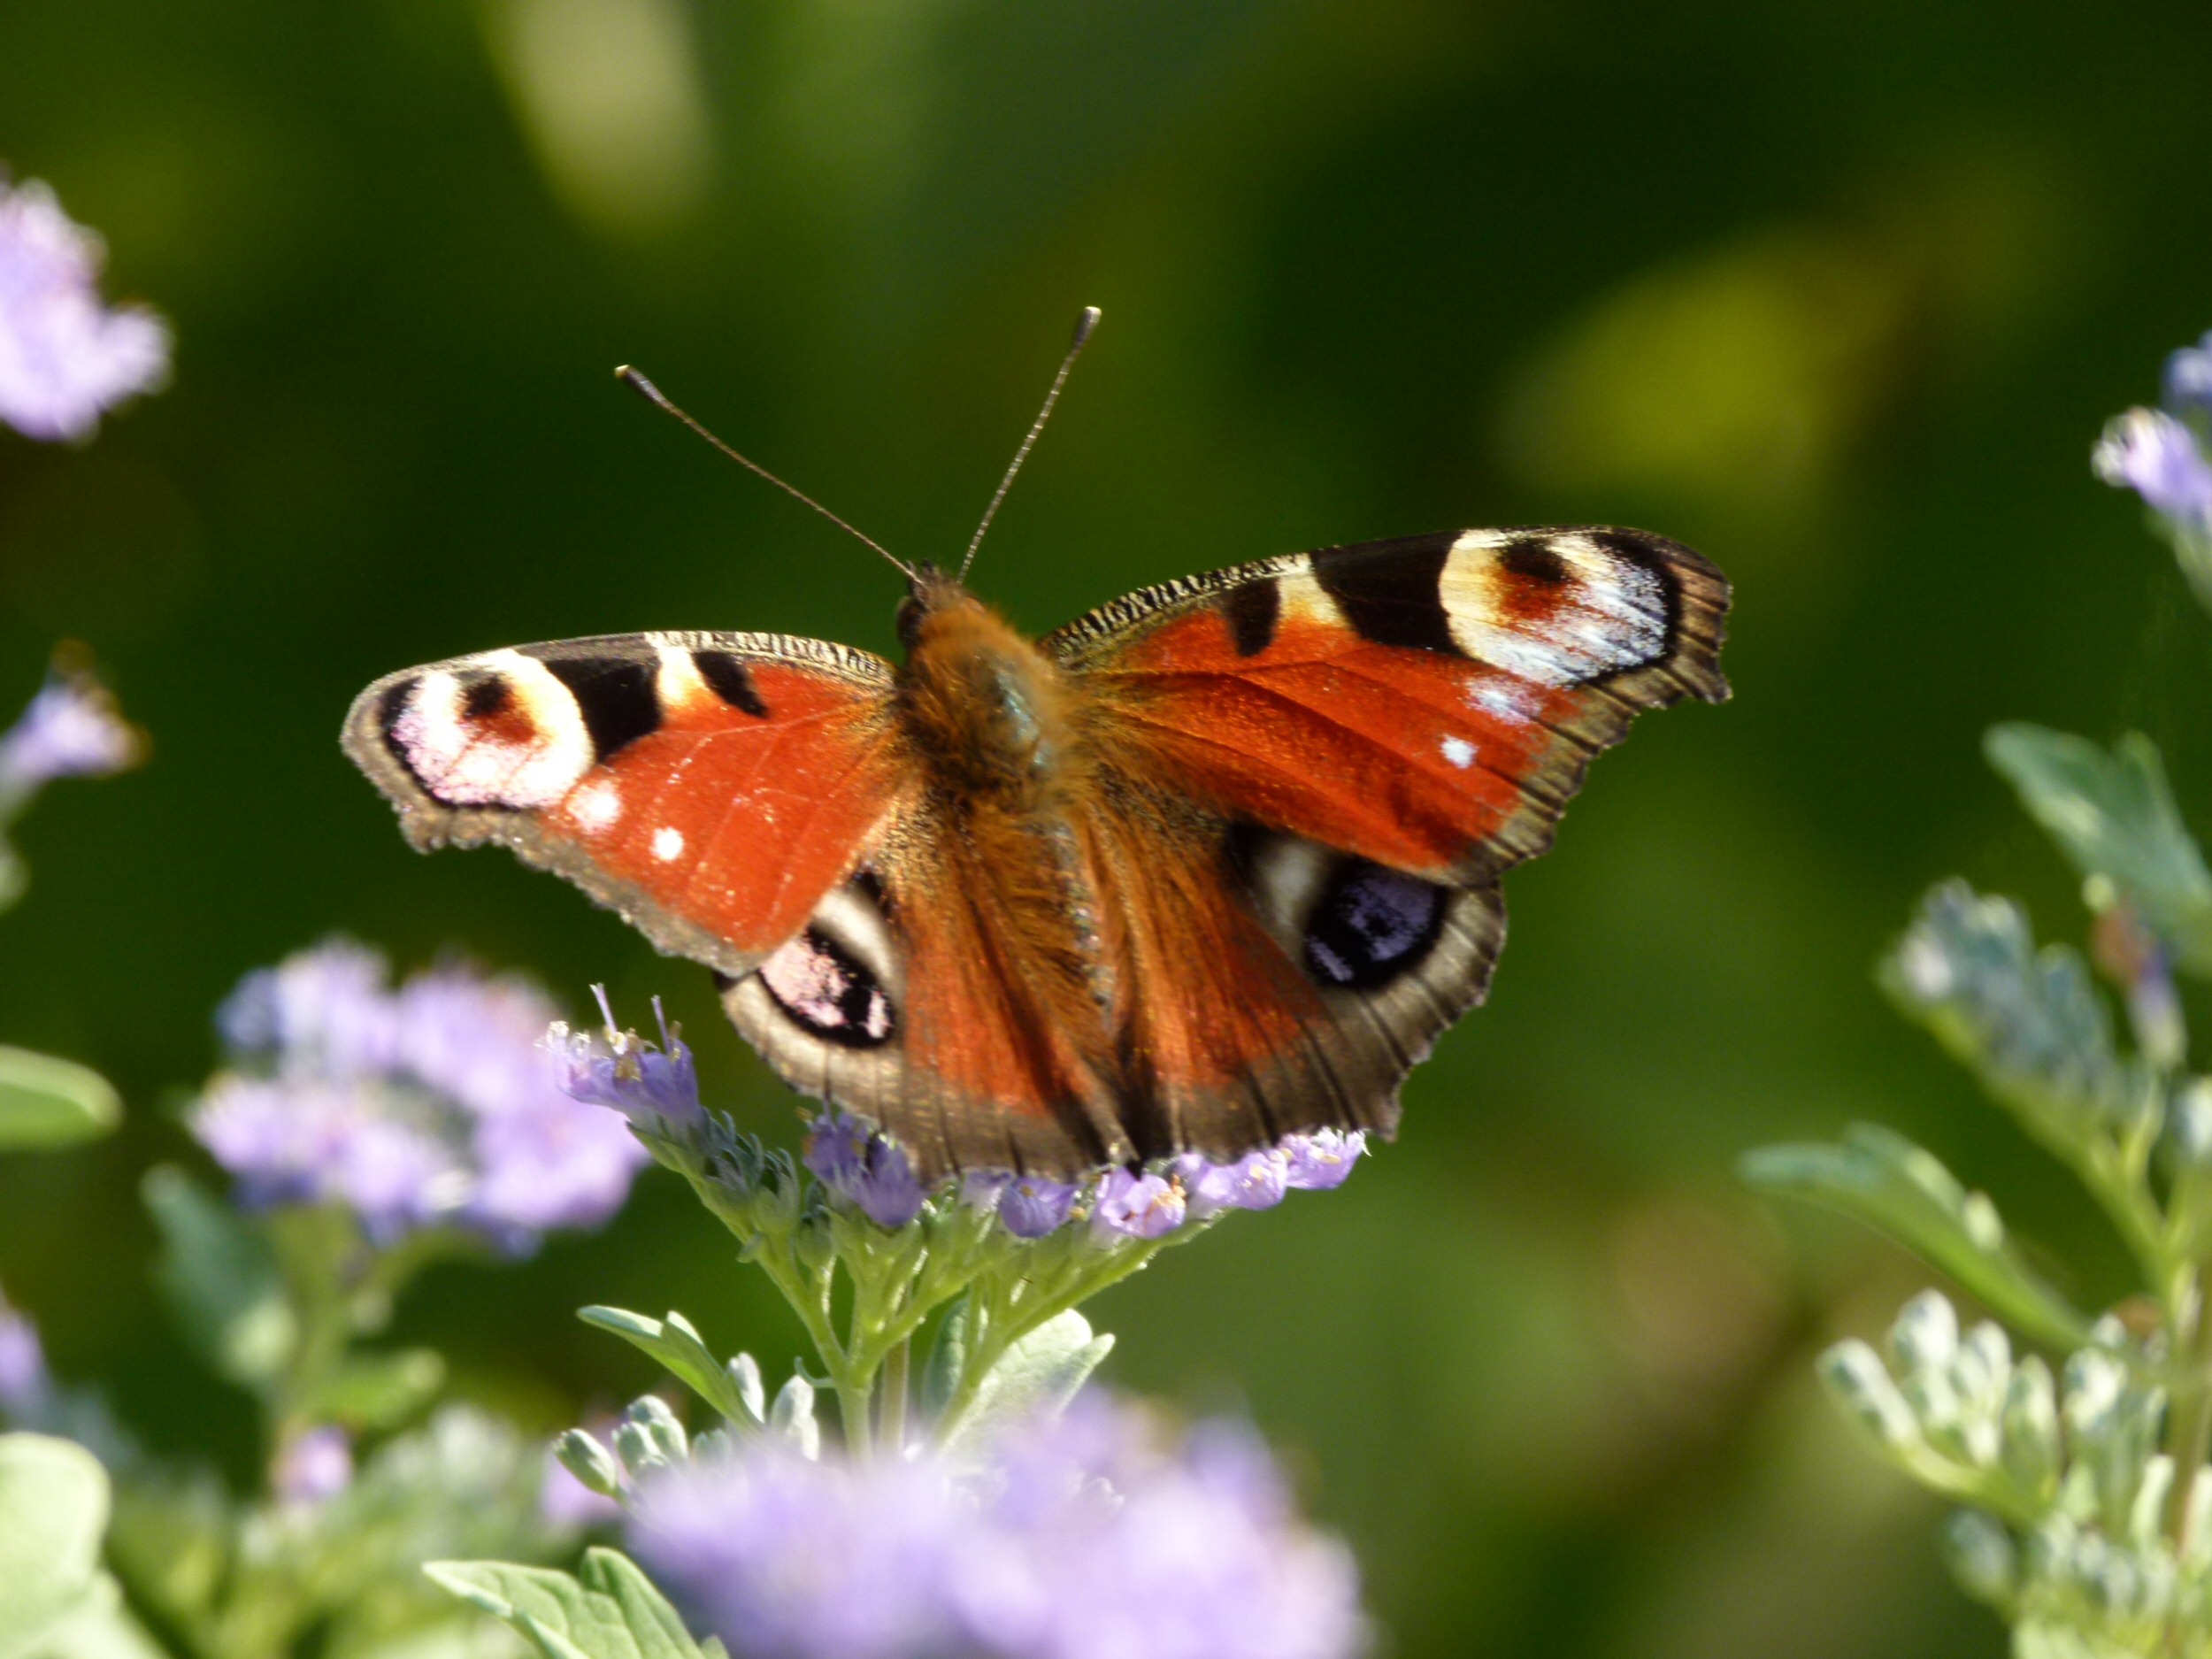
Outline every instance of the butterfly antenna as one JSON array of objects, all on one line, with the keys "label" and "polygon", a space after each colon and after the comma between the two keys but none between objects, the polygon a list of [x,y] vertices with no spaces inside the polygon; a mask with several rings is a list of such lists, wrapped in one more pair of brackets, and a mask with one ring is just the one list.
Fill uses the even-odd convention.
[{"label": "butterfly antenna", "polygon": [[1079,317],[1070,345],[1033,422],[1017,451],[968,546],[957,574],[964,581],[976,553],[1011,485],[1038,439],[1058,399],[1076,360],[1101,318],[1100,309],[1088,305]]},{"label": "butterfly antenna", "polygon": [[782,490],[882,556],[911,580],[918,580],[917,571],[879,542],[822,504],[733,448],[670,399],[641,372],[627,365],[617,368],[615,376],[667,414],[672,416],[729,458]]}]

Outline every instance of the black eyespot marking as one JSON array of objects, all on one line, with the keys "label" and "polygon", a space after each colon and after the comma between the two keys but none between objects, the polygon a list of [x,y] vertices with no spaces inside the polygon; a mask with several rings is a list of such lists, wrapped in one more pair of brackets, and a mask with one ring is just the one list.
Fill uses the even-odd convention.
[{"label": "black eyespot marking", "polygon": [[509,707],[511,698],[511,689],[505,676],[498,673],[489,673],[467,681],[463,695],[462,711],[464,718],[471,721],[481,721],[497,716]]},{"label": "black eyespot marking", "polygon": [[1348,989],[1372,989],[1389,984],[1425,960],[1440,936],[1447,900],[1444,888],[1356,858],[1347,862],[1325,888],[1307,922],[1305,953],[1310,972],[1324,985]]},{"label": "black eyespot marking", "polygon": [[771,955],[758,970],[763,984],[780,1009],[806,1032],[841,1047],[869,1049],[887,1044],[895,1035],[896,1023],[891,1002],[873,972],[825,932],[812,927]]},{"label": "black eyespot marking", "polygon": [[610,657],[554,657],[543,658],[546,668],[566,687],[574,697],[598,761],[604,761],[632,742],[659,729],[661,718],[654,664],[632,658]]},{"label": "black eyespot marking", "polygon": [[1452,547],[1447,539],[1428,547],[1381,549],[1358,546],[1322,550],[1310,556],[1314,575],[1359,635],[1371,643],[1424,649],[1453,656],[1463,655],[1451,634],[1440,586]]},{"label": "black eyespot marking", "polygon": [[1556,587],[1570,580],[1570,568],[1562,555],[1547,540],[1531,537],[1509,541],[1498,556],[1501,566],[1509,574],[1543,587]]},{"label": "black eyespot marking", "polygon": [[1221,595],[1217,603],[1229,626],[1235,649],[1241,658],[1262,653],[1272,641],[1280,618],[1281,599],[1277,579],[1264,577],[1229,588]]},{"label": "black eyespot marking", "polygon": [[770,710],[755,686],[749,669],[742,660],[732,653],[715,650],[695,650],[690,655],[702,679],[726,704],[756,718],[764,718]]}]

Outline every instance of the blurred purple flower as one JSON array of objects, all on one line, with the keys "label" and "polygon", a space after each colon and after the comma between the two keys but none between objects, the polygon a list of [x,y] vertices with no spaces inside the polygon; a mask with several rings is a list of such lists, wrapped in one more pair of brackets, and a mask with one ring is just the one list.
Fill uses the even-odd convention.
[{"label": "blurred purple flower", "polygon": [[1119,1235],[1150,1240],[1160,1239],[1181,1225],[1187,1215],[1187,1199],[1180,1187],[1158,1174],[1133,1172],[1125,1168],[1110,1171],[1101,1184],[1093,1210],[1094,1231],[1107,1238]]},{"label": "blurred purple flower", "polygon": [[134,394],[156,388],[167,376],[170,341],[167,326],[156,314],[138,307],[110,309],[102,304],[96,287],[104,250],[97,236],[69,220],[49,187],[34,180],[12,188],[0,177],[0,419],[35,440],[81,438],[95,430],[102,411]]},{"label": "blurred purple flower", "polygon": [[387,1244],[409,1230],[443,1223],[465,1226],[519,1254],[552,1228],[600,1226],[618,1209],[647,1154],[619,1120],[563,1092],[557,1062],[540,1043],[555,1010],[532,986],[447,966],[418,976],[393,993],[382,958],[358,946],[337,941],[248,976],[220,1011],[218,1022],[242,1066],[213,1080],[188,1120],[203,1144],[234,1177],[247,1205],[337,1201],[354,1210],[373,1240]]},{"label": "blurred purple flower", "polygon": [[752,1441],[733,1460],[679,1467],[647,1479],[633,1512],[628,1542],[657,1580],[734,1652],[775,1659],[903,1659],[954,1653],[1016,1659],[1341,1659],[1367,1646],[1355,1567],[1341,1546],[1308,1529],[1294,1513],[1264,1448],[1245,1430],[1205,1425],[1174,1447],[1140,1410],[1086,1395],[1063,1418],[1033,1421],[999,1440],[984,1471],[957,1473],[927,1458],[810,1462],[772,1442]]},{"label": "blurred purple flower", "polygon": [[1328,1190],[1342,1185],[1366,1148],[1367,1132],[1324,1129],[1307,1134],[1288,1136],[1279,1147],[1286,1160],[1286,1180],[1289,1187],[1311,1190]]},{"label": "blurred purple flower", "polygon": [[894,1230],[908,1225],[919,1214],[927,1196],[914,1175],[904,1151],[866,1123],[833,1107],[826,1108],[810,1126],[805,1154],[806,1164],[824,1184],[849,1200],[879,1226]]},{"label": "blurred purple flower", "polygon": [[2202,533],[2212,528],[2212,470],[2190,428],[2168,412],[2138,408],[2112,419],[2093,451],[2093,466],[2098,477],[2109,485],[2134,489],[2151,508],[2178,527]]},{"label": "blurred purple flower", "polygon": [[565,1022],[554,1022],[544,1036],[544,1046],[555,1055],[559,1087],[574,1100],[617,1110],[642,1127],[654,1130],[661,1118],[675,1124],[697,1124],[704,1119],[692,1052],[667,1020],[657,998],[653,1004],[662,1035],[659,1045],[617,1028],[603,987],[594,987],[604,1018],[604,1035],[571,1029]]},{"label": "blurred purple flower", "polygon": [[35,1413],[47,1402],[53,1386],[44,1357],[42,1345],[34,1322],[0,1298],[0,1410],[19,1416]]},{"label": "blurred purple flower", "polygon": [[289,1437],[275,1459],[271,1473],[271,1487],[279,1502],[297,1507],[323,1503],[342,1493],[351,1482],[355,1466],[348,1434],[337,1427],[324,1425]]},{"label": "blurred purple flower", "polygon": [[86,669],[57,668],[13,726],[0,737],[0,797],[21,801],[58,777],[108,775],[132,766],[143,757],[144,735],[122,718],[110,692]]},{"label": "blurred purple flower", "polygon": [[2168,357],[2162,379],[2163,403],[2176,414],[2212,418],[2212,333],[2208,333],[2196,345],[2177,349]]}]

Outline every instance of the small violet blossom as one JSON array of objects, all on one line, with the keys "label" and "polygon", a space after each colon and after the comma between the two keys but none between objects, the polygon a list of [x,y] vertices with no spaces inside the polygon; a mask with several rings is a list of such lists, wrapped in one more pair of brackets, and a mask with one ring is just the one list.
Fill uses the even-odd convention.
[{"label": "small violet blossom", "polygon": [[41,1340],[34,1322],[0,1298],[0,1412],[20,1417],[36,1413],[48,1402],[52,1391],[52,1381],[46,1364]]},{"label": "small violet blossom", "polygon": [[573,1100],[617,1110],[641,1128],[655,1132],[669,1125],[693,1125],[704,1121],[693,1055],[656,999],[654,1006],[662,1037],[659,1045],[617,1028],[603,987],[594,987],[604,1022],[604,1035],[572,1030],[565,1022],[555,1022],[547,1032],[543,1043],[556,1058],[558,1087]]},{"label": "small violet blossom", "polygon": [[982,1472],[953,1470],[929,1457],[811,1461],[772,1440],[750,1440],[732,1456],[669,1468],[644,1479],[630,1516],[629,1547],[657,1580],[733,1651],[767,1659],[893,1659],[953,1653],[1004,1659],[1348,1659],[1368,1646],[1349,1554],[1300,1520],[1263,1447],[1240,1427],[1207,1424],[1173,1445],[1143,1411],[1094,1395],[1079,1398],[1064,1417],[1034,1420],[999,1438]]},{"label": "small violet blossom", "polygon": [[564,1094],[555,1059],[539,1043],[553,1010],[534,987],[452,966],[432,970],[391,991],[382,959],[359,947],[335,941],[248,976],[218,1017],[239,1066],[213,1079],[188,1118],[193,1133],[235,1179],[248,1206],[335,1202],[354,1210],[373,1240],[385,1245],[413,1229],[449,1224],[475,1231],[516,1254],[530,1251],[547,1230],[601,1226],[621,1205],[647,1154],[620,1121]]},{"label": "small violet blossom", "polygon": [[302,1507],[321,1504],[342,1494],[352,1481],[354,1464],[350,1441],[343,1430],[323,1425],[290,1437],[272,1468],[271,1484],[273,1495],[284,1505]]},{"label": "small violet blossom", "polygon": [[2190,427],[2168,412],[2138,408],[2112,419],[2093,452],[2093,465],[2098,476],[2109,485],[2133,489],[2152,509],[2179,528],[2201,534],[2212,530],[2212,469]]},{"label": "small violet blossom", "polygon": [[1123,1168],[1109,1171],[1098,1191],[1092,1214],[1094,1230],[1103,1238],[1118,1234],[1151,1241],[1164,1237],[1183,1225],[1188,1206],[1183,1187],[1157,1173],[1139,1173]]},{"label": "small violet blossom", "polygon": [[808,1137],[805,1156],[807,1165],[828,1187],[847,1198],[879,1225],[890,1230],[904,1226],[918,1215],[927,1197],[902,1149],[863,1120],[830,1107],[816,1118]]},{"label": "small violet blossom", "polygon": [[57,668],[13,726],[0,735],[0,799],[19,803],[58,778],[106,776],[134,765],[144,755],[144,736],[121,717],[110,693],[91,673],[81,669]]},{"label": "small violet blossom", "polygon": [[96,429],[101,412],[132,395],[157,388],[167,377],[171,336],[165,323],[152,312],[138,307],[107,308],[96,289],[104,248],[96,235],[68,219],[50,189],[35,180],[12,187],[0,176],[0,419],[31,438],[51,441],[81,438]]}]

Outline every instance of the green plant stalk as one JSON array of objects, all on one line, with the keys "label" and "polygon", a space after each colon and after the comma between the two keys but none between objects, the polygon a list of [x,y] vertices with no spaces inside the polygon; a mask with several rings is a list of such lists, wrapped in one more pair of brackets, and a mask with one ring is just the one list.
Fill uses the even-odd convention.
[{"label": "green plant stalk", "polygon": [[890,1351],[879,1374],[880,1401],[878,1430],[879,1443],[895,1458],[902,1455],[905,1446],[910,1362],[910,1341],[901,1341]]}]

